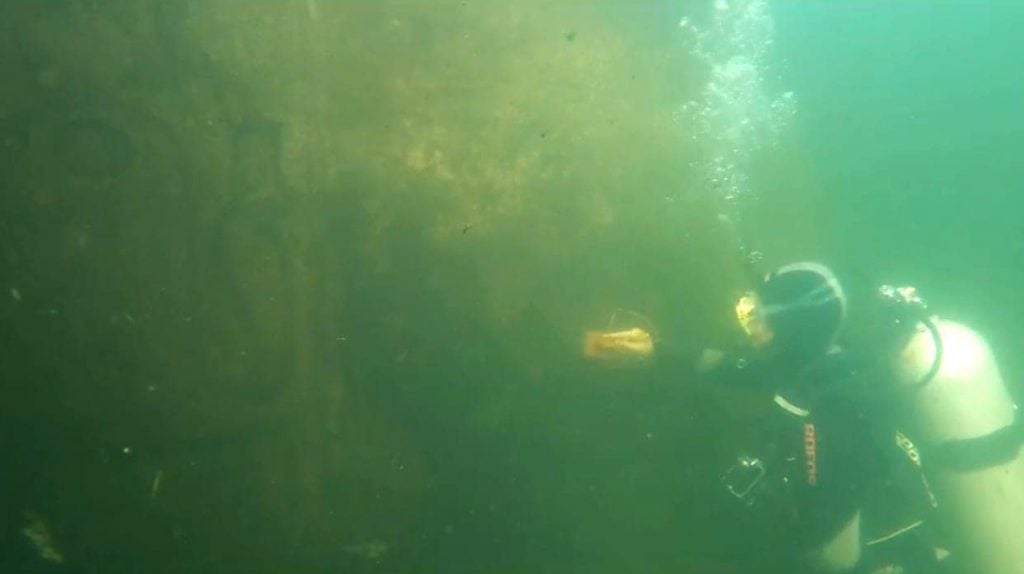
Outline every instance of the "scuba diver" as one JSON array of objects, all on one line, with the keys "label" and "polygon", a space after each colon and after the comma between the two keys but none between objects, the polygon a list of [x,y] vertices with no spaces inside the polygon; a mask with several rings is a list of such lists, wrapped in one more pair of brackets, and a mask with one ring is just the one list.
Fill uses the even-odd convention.
[{"label": "scuba diver", "polygon": [[[729,494],[750,506],[780,503],[804,549],[802,560],[814,573],[907,573],[961,571],[994,574],[1024,574],[1024,474],[1016,412],[988,346],[977,334],[961,325],[931,317],[912,288],[882,287],[876,296],[880,327],[871,334],[868,352],[861,358],[838,344],[848,313],[847,293],[831,270],[817,263],[795,263],[770,272],[736,306],[736,316],[747,338],[742,350],[730,353],[706,349],[695,366],[700,378],[719,384],[772,391],[776,415],[767,452],[741,457],[721,478]],[[895,483],[903,490],[897,495],[887,491]],[[906,512],[890,512],[897,501]]]}]

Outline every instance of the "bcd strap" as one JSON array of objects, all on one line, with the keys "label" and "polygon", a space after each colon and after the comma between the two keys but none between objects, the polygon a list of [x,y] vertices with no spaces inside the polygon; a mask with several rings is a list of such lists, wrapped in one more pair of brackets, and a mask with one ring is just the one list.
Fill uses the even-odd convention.
[{"label": "bcd strap", "polygon": [[944,467],[963,472],[978,470],[1006,463],[1015,458],[1024,442],[1024,425],[1016,414],[1013,423],[990,434],[975,438],[946,441],[929,450],[927,461]]}]

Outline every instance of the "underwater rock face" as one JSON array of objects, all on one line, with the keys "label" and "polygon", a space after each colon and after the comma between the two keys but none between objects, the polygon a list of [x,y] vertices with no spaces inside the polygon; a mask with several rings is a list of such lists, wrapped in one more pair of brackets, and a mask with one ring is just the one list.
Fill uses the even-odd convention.
[{"label": "underwater rock face", "polygon": [[385,542],[378,539],[374,539],[362,543],[343,546],[342,549],[345,553],[375,562],[381,561],[391,547]]},{"label": "underwater rock face", "polygon": [[71,176],[98,180],[115,178],[129,169],[135,160],[134,147],[128,134],[110,123],[96,119],[74,119],[56,128],[54,136],[54,158]]},{"label": "underwater rock face", "polygon": [[[638,257],[664,240],[701,256],[686,268],[696,275],[715,246],[701,244],[703,208],[690,206],[676,166],[686,163],[671,115],[676,97],[656,87],[670,56],[649,59],[606,12],[570,7],[558,14],[526,4],[451,3],[426,11],[404,2],[342,3],[173,3],[142,1],[110,4],[63,3],[49,11],[0,8],[11,24],[0,31],[0,43],[27,72],[0,95],[0,126],[11,126],[0,161],[0,184],[25,198],[14,212],[25,240],[5,242],[16,252],[10,298],[24,311],[18,326],[44,324],[45,346],[70,351],[71,360],[48,361],[35,398],[57,392],[62,403],[32,401],[42,422],[78,421],[95,434],[72,438],[71,449],[130,439],[136,462],[60,460],[53,487],[76,512],[46,508],[69,534],[59,550],[43,520],[24,533],[48,560],[81,557],[83,547],[109,553],[144,571],[189,571],[215,557],[274,571],[302,560],[386,561],[389,571],[411,573],[432,557],[455,570],[470,545],[494,556],[509,535],[538,530],[538,538],[570,530],[584,512],[568,505],[538,522],[551,494],[526,480],[546,449],[505,459],[494,437],[541,431],[555,452],[576,445],[557,408],[534,415],[532,405],[555,398],[522,381],[548,381],[578,359],[579,326],[603,300],[628,290],[646,308],[675,286],[647,279],[660,261]],[[639,333],[602,339],[602,345],[650,357],[656,336]],[[93,524],[107,498],[126,494],[124,512]],[[494,570],[536,570],[511,553]],[[144,544],[118,546],[126,530]],[[434,550],[440,536],[452,550]]]}]

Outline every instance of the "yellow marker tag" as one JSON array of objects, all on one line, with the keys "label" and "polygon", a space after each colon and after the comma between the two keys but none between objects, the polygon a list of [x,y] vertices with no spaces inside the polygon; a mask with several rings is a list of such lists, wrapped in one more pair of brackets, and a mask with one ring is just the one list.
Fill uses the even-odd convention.
[{"label": "yellow marker tag", "polygon": [[639,328],[634,328],[626,330],[613,332],[601,331],[588,331],[585,335],[583,352],[585,357],[589,359],[646,359],[652,357],[654,350],[654,342],[649,332]]}]

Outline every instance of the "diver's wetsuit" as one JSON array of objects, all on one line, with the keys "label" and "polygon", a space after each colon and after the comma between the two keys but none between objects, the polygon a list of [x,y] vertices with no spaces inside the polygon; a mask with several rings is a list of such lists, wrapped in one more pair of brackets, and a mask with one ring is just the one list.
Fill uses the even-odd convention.
[{"label": "diver's wetsuit", "polygon": [[837,356],[812,368],[791,370],[767,361],[749,361],[725,359],[716,370],[709,374],[718,383],[739,387],[781,389],[775,396],[776,410],[769,433],[774,451],[766,462],[770,465],[784,466],[798,524],[803,534],[802,539],[811,547],[819,546],[833,536],[852,519],[860,507],[866,481],[873,475],[878,458],[873,434],[862,412],[842,396],[828,392],[829,382],[840,376]]},{"label": "diver's wetsuit", "polygon": [[[776,409],[770,441],[775,447],[764,463],[777,468],[768,471],[785,473],[791,515],[802,546],[809,549],[820,548],[835,537],[874,498],[878,497],[877,487],[883,478],[890,476],[892,463],[900,454],[889,438],[894,436],[890,429],[879,428],[879,413],[864,401],[843,391],[843,383],[851,378],[852,368],[843,353],[832,353],[808,367],[796,368],[770,361],[741,361],[727,356],[716,369],[706,374],[715,382],[731,386],[765,389],[779,389],[775,397]],[[870,534],[879,535],[891,530],[892,524],[886,524]],[[862,549],[867,537],[861,532]],[[860,569],[869,561],[862,558]]]}]

